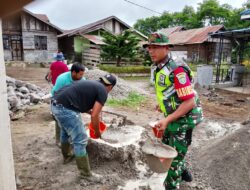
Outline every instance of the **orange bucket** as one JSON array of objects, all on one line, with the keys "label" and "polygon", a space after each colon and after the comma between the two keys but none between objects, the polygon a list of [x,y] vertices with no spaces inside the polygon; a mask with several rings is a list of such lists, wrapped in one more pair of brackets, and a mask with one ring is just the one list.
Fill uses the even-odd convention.
[{"label": "orange bucket", "polygon": [[154,137],[161,138],[162,138],[164,131],[162,130],[160,130],[156,127],[152,127],[154,135],[156,136]]},{"label": "orange bucket", "polygon": [[162,137],[164,133],[164,131],[163,130],[159,130],[156,126],[155,128],[155,124],[158,122],[150,122],[149,124],[152,129],[155,136],[155,137],[159,138],[163,138]]},{"label": "orange bucket", "polygon": [[[88,126],[88,127],[90,131],[90,137],[94,139],[98,139],[97,138],[95,134],[95,129],[93,127],[92,123],[90,122]],[[106,124],[104,122],[100,121],[99,124],[99,130],[101,134],[105,131],[107,127],[106,128]]]}]

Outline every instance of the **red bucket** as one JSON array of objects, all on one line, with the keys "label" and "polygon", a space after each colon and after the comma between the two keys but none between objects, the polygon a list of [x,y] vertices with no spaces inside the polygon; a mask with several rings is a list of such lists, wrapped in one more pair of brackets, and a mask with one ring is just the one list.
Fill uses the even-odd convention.
[{"label": "red bucket", "polygon": [[164,133],[164,130],[159,130],[156,126],[155,128],[155,124],[158,122],[150,122],[149,124],[151,127],[155,136],[155,137],[159,138],[163,138],[162,137]]},{"label": "red bucket", "polygon": [[[93,127],[92,123],[90,122],[88,126],[88,127],[90,131],[90,137],[94,139],[98,139],[97,138],[95,134],[95,129]],[[106,128],[106,124],[104,122],[100,121],[99,124],[99,130],[101,134],[105,131],[107,127]]]},{"label": "red bucket", "polygon": [[164,131],[162,130],[160,130],[156,127],[152,127],[155,137],[159,138],[163,138],[162,137],[164,133]]}]

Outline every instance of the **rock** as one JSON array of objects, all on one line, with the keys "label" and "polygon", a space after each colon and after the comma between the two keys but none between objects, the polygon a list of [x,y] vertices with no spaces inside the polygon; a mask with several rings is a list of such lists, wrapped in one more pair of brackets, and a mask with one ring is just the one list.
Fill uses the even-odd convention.
[{"label": "rock", "polygon": [[21,87],[25,86],[25,82],[20,80],[16,80],[15,83],[16,87],[20,88]]},{"label": "rock", "polygon": [[50,93],[46,95],[45,95],[40,99],[44,100],[42,101],[49,104],[51,100],[51,94]]},{"label": "rock", "polygon": [[41,100],[41,97],[34,93],[31,93],[30,96],[30,102],[36,104]]},{"label": "rock", "polygon": [[22,104],[25,105],[29,105],[30,103],[30,99],[21,99]]},{"label": "rock", "polygon": [[8,86],[16,87],[15,86],[15,79],[12,78],[7,76],[6,78],[6,82]]},{"label": "rock", "polygon": [[12,96],[16,96],[15,91],[13,86],[8,86],[7,89],[7,93],[9,97]]},{"label": "rock", "polygon": [[41,98],[45,96],[46,95],[42,92],[40,92],[39,91],[38,96],[42,97]]},{"label": "rock", "polygon": [[8,101],[10,104],[11,108],[16,107],[18,105],[18,101],[19,101],[17,97],[15,96],[10,96],[12,97],[8,97]]},{"label": "rock", "polygon": [[29,88],[27,88],[23,86],[24,87],[19,88],[18,90],[23,93],[26,94],[30,92],[28,89]]},{"label": "rock", "polygon": [[38,87],[37,86],[33,84],[27,83],[26,86],[30,91],[37,91]]},{"label": "rock", "polygon": [[25,95],[20,92],[16,92],[15,95],[20,98],[22,99],[25,98]]}]

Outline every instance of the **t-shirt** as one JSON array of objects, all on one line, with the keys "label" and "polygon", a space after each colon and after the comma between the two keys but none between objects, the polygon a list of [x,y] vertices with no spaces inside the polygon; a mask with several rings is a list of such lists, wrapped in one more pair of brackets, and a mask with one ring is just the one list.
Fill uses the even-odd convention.
[{"label": "t-shirt", "polygon": [[[59,76],[58,77],[56,80],[56,82],[52,89],[51,93],[52,95],[53,96],[55,92],[59,90],[60,89],[65,86],[74,83],[72,82],[77,82],[73,80],[71,75],[71,71],[67,71],[69,72],[66,72],[62,74]],[[86,80],[85,76],[84,78],[83,76],[81,80]]]},{"label": "t-shirt", "polygon": [[57,103],[57,104],[61,104],[65,107],[72,110],[83,113],[88,111],[93,108],[94,105],[97,100],[100,104],[104,105],[107,99],[108,93],[106,89],[102,83],[97,81],[89,80],[81,80],[75,82],[71,85],[68,85],[55,92],[53,99],[55,99]]},{"label": "t-shirt", "polygon": [[68,67],[67,66],[64,62],[60,61],[56,61],[54,62],[50,65],[51,77],[52,84],[55,85],[56,80],[59,75],[63,73],[68,71]]}]

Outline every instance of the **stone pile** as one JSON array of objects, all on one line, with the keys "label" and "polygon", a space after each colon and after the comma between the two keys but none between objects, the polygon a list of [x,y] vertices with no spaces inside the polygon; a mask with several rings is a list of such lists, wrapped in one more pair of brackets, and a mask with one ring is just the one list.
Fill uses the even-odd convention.
[{"label": "stone pile", "polygon": [[12,78],[7,76],[6,78],[7,88],[8,107],[10,111],[10,116],[12,117],[14,113],[20,110],[25,110],[28,104],[29,105],[36,104],[42,101],[46,95],[46,92],[36,85]]},{"label": "stone pile", "polygon": [[[122,99],[126,98],[128,96],[130,92],[135,92],[143,95],[147,94],[144,90],[137,87],[132,86],[129,84],[124,80],[116,76],[117,79],[117,83],[113,90],[110,92],[109,97],[109,98]],[[106,72],[98,69],[93,69],[95,70],[88,70],[85,75],[85,77],[89,80],[97,80],[101,77],[109,73]]]}]

